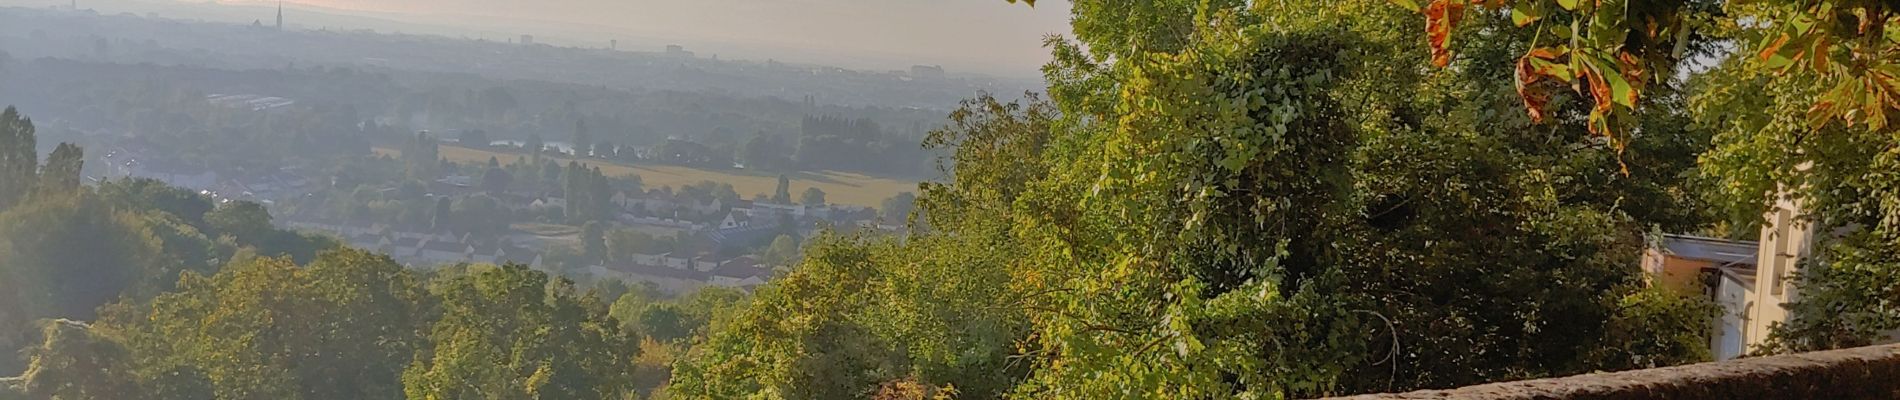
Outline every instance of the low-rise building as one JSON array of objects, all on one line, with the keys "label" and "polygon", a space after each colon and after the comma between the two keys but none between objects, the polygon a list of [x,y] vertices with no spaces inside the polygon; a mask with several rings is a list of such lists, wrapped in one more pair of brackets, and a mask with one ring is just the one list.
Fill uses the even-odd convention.
[{"label": "low-rise building", "polygon": [[1753,289],[1756,272],[1758,243],[1683,235],[1665,235],[1646,250],[1642,260],[1642,265],[1651,283],[1676,290],[1686,295],[1703,297],[1715,302],[1722,309],[1712,330],[1710,346],[1717,360],[1731,359],[1745,354],[1748,346],[1752,303],[1757,300]]},{"label": "low-rise building", "polygon": [[1711,348],[1718,361],[1743,356],[1767,341],[1775,324],[1787,322],[1790,316],[1785,304],[1799,300],[1799,292],[1792,280],[1798,275],[1801,260],[1809,256],[1816,231],[1814,226],[1802,218],[1799,202],[1784,198],[1768,214],[1758,242],[1737,241],[1668,234],[1649,248],[1643,258],[1643,266],[1651,283],[1707,298],[1721,307],[1722,313],[1711,329]]},{"label": "low-rise building", "polygon": [[[749,256],[720,261],[715,261],[702,257],[691,261],[695,268],[677,268],[672,266],[651,264],[638,261],[611,263],[586,267],[588,274],[595,279],[611,279],[629,282],[648,282],[667,293],[681,294],[707,286],[727,287],[750,290],[769,281],[774,273],[771,269],[765,268]],[[701,262],[711,263],[710,267],[703,269],[696,268]],[[659,256],[666,260],[679,260],[675,257]]]}]

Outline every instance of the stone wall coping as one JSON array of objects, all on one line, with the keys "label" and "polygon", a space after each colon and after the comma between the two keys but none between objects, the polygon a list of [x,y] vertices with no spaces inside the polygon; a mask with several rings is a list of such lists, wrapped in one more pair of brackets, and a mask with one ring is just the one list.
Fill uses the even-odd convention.
[{"label": "stone wall coping", "polygon": [[1364,395],[1330,398],[1334,400],[1499,400],[1750,399],[1900,399],[1900,343],[1847,349],[1741,359],[1670,367],[1485,384],[1452,389]]}]

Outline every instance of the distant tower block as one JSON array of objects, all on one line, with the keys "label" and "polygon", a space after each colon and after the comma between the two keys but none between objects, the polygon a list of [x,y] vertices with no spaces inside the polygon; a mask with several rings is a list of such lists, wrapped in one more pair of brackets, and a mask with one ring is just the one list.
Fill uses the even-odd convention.
[{"label": "distant tower block", "polygon": [[535,44],[534,36],[525,34],[520,35],[520,44],[525,45],[531,45]]},{"label": "distant tower block", "polygon": [[610,50],[617,50],[617,39],[613,40],[610,40]]}]

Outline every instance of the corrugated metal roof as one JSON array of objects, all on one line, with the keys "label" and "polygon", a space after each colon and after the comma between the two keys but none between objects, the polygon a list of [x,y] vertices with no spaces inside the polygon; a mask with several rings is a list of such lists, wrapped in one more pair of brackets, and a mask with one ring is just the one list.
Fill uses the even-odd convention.
[{"label": "corrugated metal roof", "polygon": [[1759,247],[1758,242],[1729,240],[1686,235],[1664,235],[1662,242],[1663,249],[1673,256],[1680,258],[1711,261],[1728,265],[1749,266],[1756,266]]}]

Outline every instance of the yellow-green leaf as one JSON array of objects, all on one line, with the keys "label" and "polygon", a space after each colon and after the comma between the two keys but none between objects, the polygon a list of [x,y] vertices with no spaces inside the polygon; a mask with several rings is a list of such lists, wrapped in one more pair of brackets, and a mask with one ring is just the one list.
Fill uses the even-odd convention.
[{"label": "yellow-green leaf", "polygon": [[1517,7],[1513,7],[1511,11],[1512,20],[1515,25],[1521,27],[1526,26],[1537,21],[1545,16],[1543,9],[1534,4],[1527,4]]},{"label": "yellow-green leaf", "polygon": [[1603,75],[1604,80],[1608,83],[1611,90],[1611,96],[1614,102],[1625,107],[1634,108],[1636,103],[1636,92],[1632,85],[1621,74],[1610,71],[1605,71]]}]

